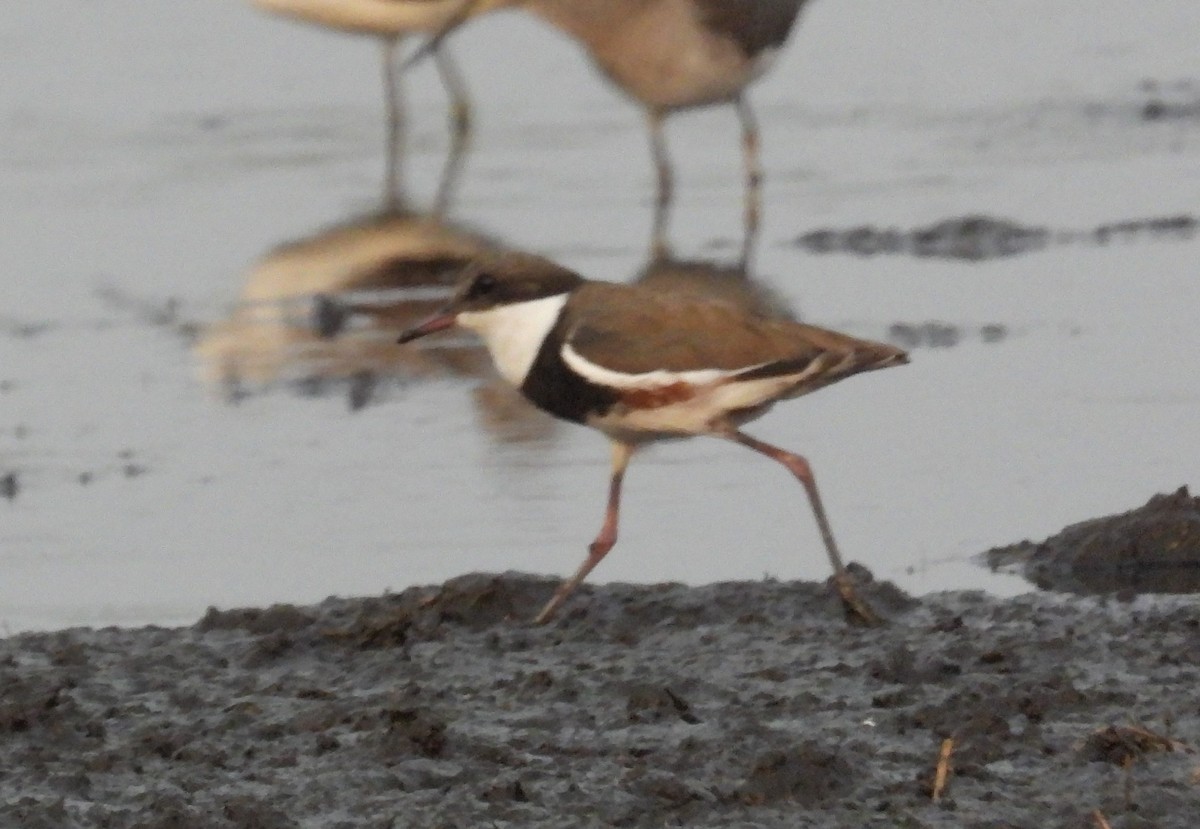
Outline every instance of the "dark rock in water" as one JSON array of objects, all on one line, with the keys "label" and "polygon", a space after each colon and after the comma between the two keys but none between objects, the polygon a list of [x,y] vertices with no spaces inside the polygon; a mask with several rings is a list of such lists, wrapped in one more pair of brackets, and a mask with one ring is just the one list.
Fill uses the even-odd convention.
[{"label": "dark rock in water", "polygon": [[905,230],[864,225],[846,229],[822,228],[805,233],[794,239],[796,245],[816,254],[845,253],[862,256],[886,254],[906,254],[919,257],[983,261],[1039,251],[1053,245],[1106,245],[1115,241],[1188,240],[1195,236],[1200,227],[1200,220],[1187,214],[1181,215],[1121,220],[1082,230],[1060,229],[1026,225],[1013,220],[980,215],[970,215],[946,219],[928,226]]},{"label": "dark rock in water", "polygon": [[1009,328],[1004,323],[990,323],[977,326],[938,321],[912,322],[898,321],[888,326],[887,341],[909,350],[920,348],[951,348],[975,339],[986,344],[994,344],[1005,340],[1009,335]]},{"label": "dark rock in water", "polygon": [[796,244],[815,253],[843,252],[864,256],[905,253],[921,257],[961,259],[976,261],[1014,255],[1044,248],[1050,241],[1052,233],[1046,228],[1025,226],[1013,221],[980,215],[970,215],[941,221],[932,225],[904,231],[896,228],[877,228],[868,225],[842,230],[824,228],[804,234],[796,239]]},{"label": "dark rock in water", "polygon": [[841,244],[847,252],[868,256],[883,253],[899,253],[904,252],[906,245],[905,235],[895,228],[877,229],[870,226],[863,226],[844,232],[841,236]]},{"label": "dark rock in water", "polygon": [[1090,235],[1095,244],[1104,245],[1119,241],[1134,241],[1144,238],[1173,238],[1183,241],[1193,238],[1200,227],[1200,220],[1188,215],[1170,216],[1114,222],[1097,226]]},{"label": "dark rock in water", "polygon": [[1165,83],[1150,78],[1142,83],[1140,92],[1146,97],[1140,104],[1140,117],[1147,122],[1192,119],[1200,118],[1200,89],[1192,79],[1183,79]]},{"label": "dark rock in water", "polygon": [[980,327],[980,337],[983,342],[988,343],[995,343],[1000,342],[1007,338],[1008,334],[1007,326],[997,323],[989,323]]},{"label": "dark rock in water", "polygon": [[1024,226],[1009,220],[976,215],[942,221],[927,228],[914,229],[911,233],[911,252],[917,256],[978,260],[999,258],[1042,249],[1047,245],[1051,233],[1045,228]]},{"label": "dark rock in water", "polygon": [[889,341],[896,343],[907,349],[914,349],[920,347],[945,348],[956,346],[960,343],[962,333],[959,327],[951,323],[930,321],[917,324],[897,322],[889,326],[888,337]]},{"label": "dark rock in water", "polygon": [[1085,594],[1112,593],[1200,593],[1200,498],[1191,497],[1185,485],[1174,493],[1154,495],[1143,507],[1124,513],[1090,520],[1069,526],[1059,533],[1037,544],[1028,541],[988,551],[984,556],[993,569],[1015,567],[1039,588]]}]

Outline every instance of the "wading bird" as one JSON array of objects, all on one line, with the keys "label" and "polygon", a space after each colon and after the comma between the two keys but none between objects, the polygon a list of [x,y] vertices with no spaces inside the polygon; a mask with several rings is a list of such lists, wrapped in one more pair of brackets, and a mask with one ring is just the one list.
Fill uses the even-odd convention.
[{"label": "wading bird", "polygon": [[[406,36],[417,34],[435,35],[462,19],[472,0],[252,0],[258,7],[274,13],[346,32],[378,36],[383,42],[383,76],[386,116],[386,144],[385,197],[394,204],[402,201],[400,168],[404,142],[404,111],[400,78],[406,66],[398,58],[400,45]],[[433,57],[451,105],[451,148],[437,201],[442,208],[448,203],[470,132],[470,105],[461,75],[445,48],[432,48]]]},{"label": "wading bird", "polygon": [[741,123],[745,177],[745,223],[748,240],[757,233],[761,209],[761,169],[758,128],[745,89],[769,68],[778,50],[784,45],[806,0],[468,0],[412,60],[438,48],[447,34],[472,17],[501,8],[524,8],[581,42],[604,75],[646,110],[657,177],[655,240],[662,242],[673,192],[673,177],[663,132],[664,119],[676,111],[721,104],[735,105]]},{"label": "wading bird", "polygon": [[905,363],[908,355],[898,348],[783,319],[760,315],[739,304],[665,292],[648,287],[588,280],[548,260],[526,254],[502,254],[470,265],[448,305],[428,319],[401,334],[401,344],[456,325],[481,335],[501,376],[540,408],[561,419],[592,426],[610,437],[612,465],[607,511],[602,526],[579,570],[563,583],[535,620],[546,621],[616,543],[621,484],[628,463],[638,447],[655,440],[707,435],[736,442],[781,463],[800,481],[806,492],[834,572],[834,582],[850,619],[867,624],[880,619],[858,595],[837,549],[809,464],[803,457],[749,436],[739,428],[784,399],[800,396],[857,373]]}]

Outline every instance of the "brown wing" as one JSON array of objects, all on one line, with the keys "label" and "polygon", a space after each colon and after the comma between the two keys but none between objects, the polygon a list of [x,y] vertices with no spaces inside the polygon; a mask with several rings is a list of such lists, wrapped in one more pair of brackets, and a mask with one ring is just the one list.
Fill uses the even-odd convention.
[{"label": "brown wing", "polygon": [[796,322],[751,315],[731,303],[670,295],[637,286],[595,282],[586,284],[576,292],[564,310],[568,315],[566,341],[585,359],[610,370],[634,375],[659,370],[675,372],[705,369],[745,372],[750,376],[761,377],[798,373],[817,360],[834,371],[829,381],[873,366],[903,361],[902,350]]}]

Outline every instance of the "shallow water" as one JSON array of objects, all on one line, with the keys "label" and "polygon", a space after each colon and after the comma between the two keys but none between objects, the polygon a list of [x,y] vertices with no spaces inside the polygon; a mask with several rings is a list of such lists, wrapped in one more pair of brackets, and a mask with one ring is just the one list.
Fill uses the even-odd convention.
[{"label": "shallow water", "polygon": [[[0,312],[0,474],[17,473],[16,497],[0,504],[0,620],[10,628],[194,619],[206,606],[314,600],[329,594],[371,594],[481,569],[566,573],[576,566],[601,517],[608,462],[603,439],[577,427],[514,419],[512,404],[456,355],[452,374],[419,364],[352,413],[342,392],[308,396],[281,382],[230,403],[205,382],[193,339],[232,317],[247,283],[284,243],[311,238],[375,209],[382,170],[377,52],[370,43],[264,17],[237,3],[183,3],[159,10],[124,0],[97,7],[61,2],[25,4],[0,22],[0,200],[8,298]],[[882,339],[896,326],[943,322],[964,332],[955,347],[915,349],[911,366],[858,378],[775,410],[751,430],[811,458],[844,553],[915,593],[963,586],[1015,593],[1025,584],[989,573],[972,560],[979,551],[1135,505],[1198,477],[1200,384],[1190,356],[1198,351],[1196,241],[1176,239],[1065,247],[981,262],[815,255],[792,242],[815,227],[920,225],[980,213],[1037,226],[1081,228],[1132,218],[1195,213],[1200,171],[1200,119],[1141,117],[1149,98],[1193,99],[1194,45],[1200,12],[1191,2],[1079,2],[1047,21],[1034,3],[872,2],[815,5],[772,74],[755,88],[768,180],[755,275],[807,321]],[[517,15],[502,15],[457,35],[452,46],[473,89],[479,125],[450,219],[455,229],[552,256],[597,278],[632,279],[647,262],[652,176],[639,113],[607,89],[564,39]],[[659,447],[634,461],[628,480],[620,543],[595,577],[631,581],[825,577],[828,565],[799,487],[761,458],[712,440]],[[678,117],[668,129],[679,180],[670,236],[679,259],[729,262],[740,245],[740,171],[733,113],[715,110]],[[443,99],[427,67],[409,83],[413,125],[408,184],[418,211],[435,193],[446,144]],[[994,324],[1006,334],[992,343],[977,332]]]}]

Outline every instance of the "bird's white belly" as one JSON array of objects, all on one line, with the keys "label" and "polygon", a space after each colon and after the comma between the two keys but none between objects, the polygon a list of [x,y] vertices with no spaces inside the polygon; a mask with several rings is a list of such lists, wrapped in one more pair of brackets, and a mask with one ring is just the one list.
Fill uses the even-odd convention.
[{"label": "bird's white belly", "polygon": [[714,384],[700,388],[697,394],[687,399],[659,406],[644,408],[619,404],[603,415],[589,419],[589,424],[605,432],[633,442],[658,438],[708,434],[727,423],[740,424],[761,416],[773,402],[785,396],[796,384],[796,375],[756,380]]}]

